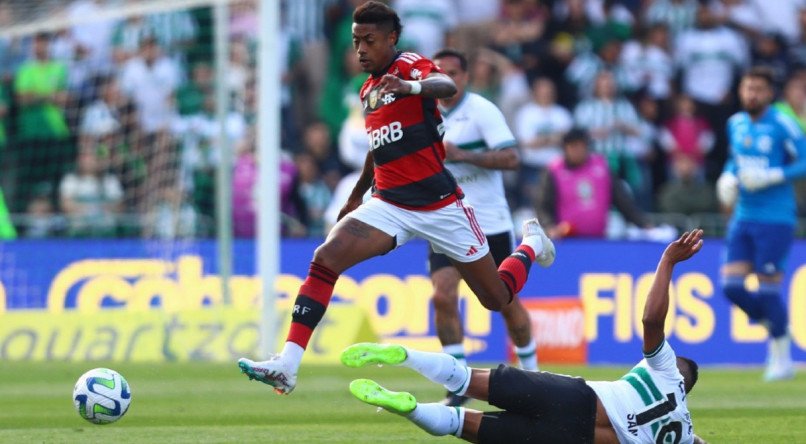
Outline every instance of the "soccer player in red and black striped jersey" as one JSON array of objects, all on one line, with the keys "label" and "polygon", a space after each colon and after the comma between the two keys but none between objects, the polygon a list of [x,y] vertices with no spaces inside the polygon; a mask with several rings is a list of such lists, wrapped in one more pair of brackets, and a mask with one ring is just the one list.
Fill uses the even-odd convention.
[{"label": "soccer player in red and black striped jersey", "polygon": [[[472,207],[463,204],[463,194],[450,172],[444,167],[445,149],[442,143],[444,130],[436,99],[450,97],[456,93],[455,83],[429,60],[415,53],[400,52],[395,48],[402,28],[398,14],[383,3],[371,1],[357,8],[353,15],[353,43],[362,69],[371,74],[360,91],[369,143],[369,150],[361,176],[339,216],[339,222],[314,254],[307,277],[299,291],[292,314],[292,322],[283,351],[265,361],[239,360],[239,366],[249,377],[273,386],[276,392],[287,395],[295,388],[297,371],[303,354],[314,329],[323,317],[339,275],[353,265],[393,250],[415,236],[429,241],[435,251],[447,255],[484,307],[497,311],[512,301],[513,297],[525,284],[532,261],[548,267],[554,260],[555,248],[535,219],[524,223],[524,237],[520,246],[497,269],[484,235],[475,218]],[[372,187],[372,199],[362,204],[362,197]]]}]

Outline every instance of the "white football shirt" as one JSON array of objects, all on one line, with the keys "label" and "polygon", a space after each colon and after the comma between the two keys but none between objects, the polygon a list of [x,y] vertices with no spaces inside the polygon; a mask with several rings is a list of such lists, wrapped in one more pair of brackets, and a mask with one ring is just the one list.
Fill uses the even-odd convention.
[{"label": "white football shirt", "polygon": [[[518,146],[515,138],[508,126],[502,113],[493,103],[475,93],[467,92],[452,109],[440,108],[446,130],[443,140],[451,143],[464,150],[479,152],[495,150]],[[465,202],[474,208],[476,218],[486,236],[510,231],[514,228],[505,194],[501,170],[486,169],[468,163],[458,162],[445,162],[446,166],[454,176],[465,194]]]},{"label": "white football shirt", "polygon": [[687,406],[684,380],[676,365],[676,355],[666,340],[653,352],[649,354],[618,381],[588,381],[587,383],[596,393],[603,405],[621,443],[674,443],[687,444],[693,442],[693,426]]}]

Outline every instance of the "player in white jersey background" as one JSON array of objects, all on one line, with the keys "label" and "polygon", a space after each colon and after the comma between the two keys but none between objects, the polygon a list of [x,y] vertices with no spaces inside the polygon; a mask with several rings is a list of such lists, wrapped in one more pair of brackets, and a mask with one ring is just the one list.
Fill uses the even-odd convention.
[{"label": "player in white jersey background", "polygon": [[[453,97],[437,100],[445,128],[443,142],[446,148],[446,166],[454,176],[465,195],[465,201],[472,207],[481,230],[487,238],[494,261],[498,264],[512,253],[514,237],[510,210],[505,195],[502,171],[518,169],[520,162],[516,140],[501,111],[491,102],[477,94],[465,90],[468,81],[467,60],[462,53],[451,49],[444,49],[434,55],[433,60],[456,84],[457,92]],[[464,362],[465,356],[463,327],[459,314],[458,288],[461,277],[446,255],[435,253],[432,248],[429,253],[429,267],[434,291],[432,299],[435,311],[436,330],[444,351]],[[521,366],[527,370],[537,370],[536,345],[531,332],[531,322],[528,312],[516,296],[512,302],[501,310]],[[463,404],[467,399],[449,393],[444,403],[455,406]]]},{"label": "player in white jersey background", "polygon": [[369,379],[357,379],[350,384],[350,390],[360,400],[405,417],[432,435],[441,436],[451,434],[471,442],[486,443],[536,442],[577,444],[646,443],[703,444],[703,440],[695,435],[686,397],[698,380],[698,366],[693,360],[677,356],[665,338],[664,327],[669,305],[669,287],[675,265],[690,258],[702,249],[703,230],[687,232],[666,247],[658,264],[643,312],[643,359],[618,381],[587,382],[581,378],[544,372],[530,372],[503,365],[495,369],[471,369],[447,354],[423,352],[400,346],[364,343],[350,346],[342,352],[341,362],[350,367],[378,364],[398,365],[410,368],[451,391],[487,402],[504,411],[482,412],[461,407],[454,408],[435,403],[418,403],[410,393],[389,391]]}]

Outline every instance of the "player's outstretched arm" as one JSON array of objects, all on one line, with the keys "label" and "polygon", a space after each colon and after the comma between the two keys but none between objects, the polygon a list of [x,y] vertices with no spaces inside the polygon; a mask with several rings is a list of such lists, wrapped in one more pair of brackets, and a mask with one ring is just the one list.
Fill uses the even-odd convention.
[{"label": "player's outstretched arm", "polygon": [[678,263],[687,260],[699,251],[703,244],[703,231],[699,229],[683,233],[680,238],[668,245],[662,255],[657,267],[653,283],[650,289],[645,307],[642,321],[644,329],[643,349],[644,353],[649,353],[657,349],[664,339],[664,326],[669,304],[669,287],[674,266]]},{"label": "player's outstretched arm", "polygon": [[430,98],[447,98],[453,96],[458,91],[454,82],[449,76],[437,72],[433,72],[424,79],[408,81],[394,75],[386,74],[382,77],[380,84],[380,95],[388,93],[399,94],[418,94]]}]

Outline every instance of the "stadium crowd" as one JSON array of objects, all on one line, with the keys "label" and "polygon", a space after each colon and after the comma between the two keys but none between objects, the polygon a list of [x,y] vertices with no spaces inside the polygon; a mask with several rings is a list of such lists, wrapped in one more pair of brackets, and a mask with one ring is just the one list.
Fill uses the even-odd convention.
[{"label": "stadium crowd", "polygon": [[[522,162],[520,170],[506,175],[507,195],[517,218],[541,212],[540,203],[552,200],[544,187],[549,164],[562,155],[561,140],[572,127],[587,130],[589,149],[604,155],[612,176],[626,185],[643,228],[668,224],[684,230],[699,225],[712,235],[721,234],[725,220],[715,198],[714,185],[727,156],[726,121],[738,108],[735,84],[749,66],[763,65],[773,69],[781,101],[775,105],[797,118],[806,130],[806,0],[389,0],[405,25],[399,48],[430,56],[445,46],[462,50],[470,57],[471,90],[497,103],[519,140]],[[212,9],[199,8],[77,24],[58,31],[18,37],[0,37],[0,186],[13,223],[0,230],[7,237],[90,236],[202,237],[214,234],[215,171],[220,161],[219,129],[215,117]],[[278,61],[282,69],[280,190],[284,236],[323,236],[334,221],[362,166],[368,145],[357,91],[366,77],[358,65],[351,41],[352,11],[364,0],[283,0]],[[225,129],[233,155],[233,225],[236,237],[253,237],[258,164],[255,156],[257,5],[254,0],[232,2],[229,19],[229,69],[225,80],[231,102]],[[0,1],[0,24],[8,26],[52,15],[70,20],[133,3],[125,0]],[[606,235],[623,237],[628,231],[615,215]],[[800,217],[806,218],[806,192],[799,192]]]}]

